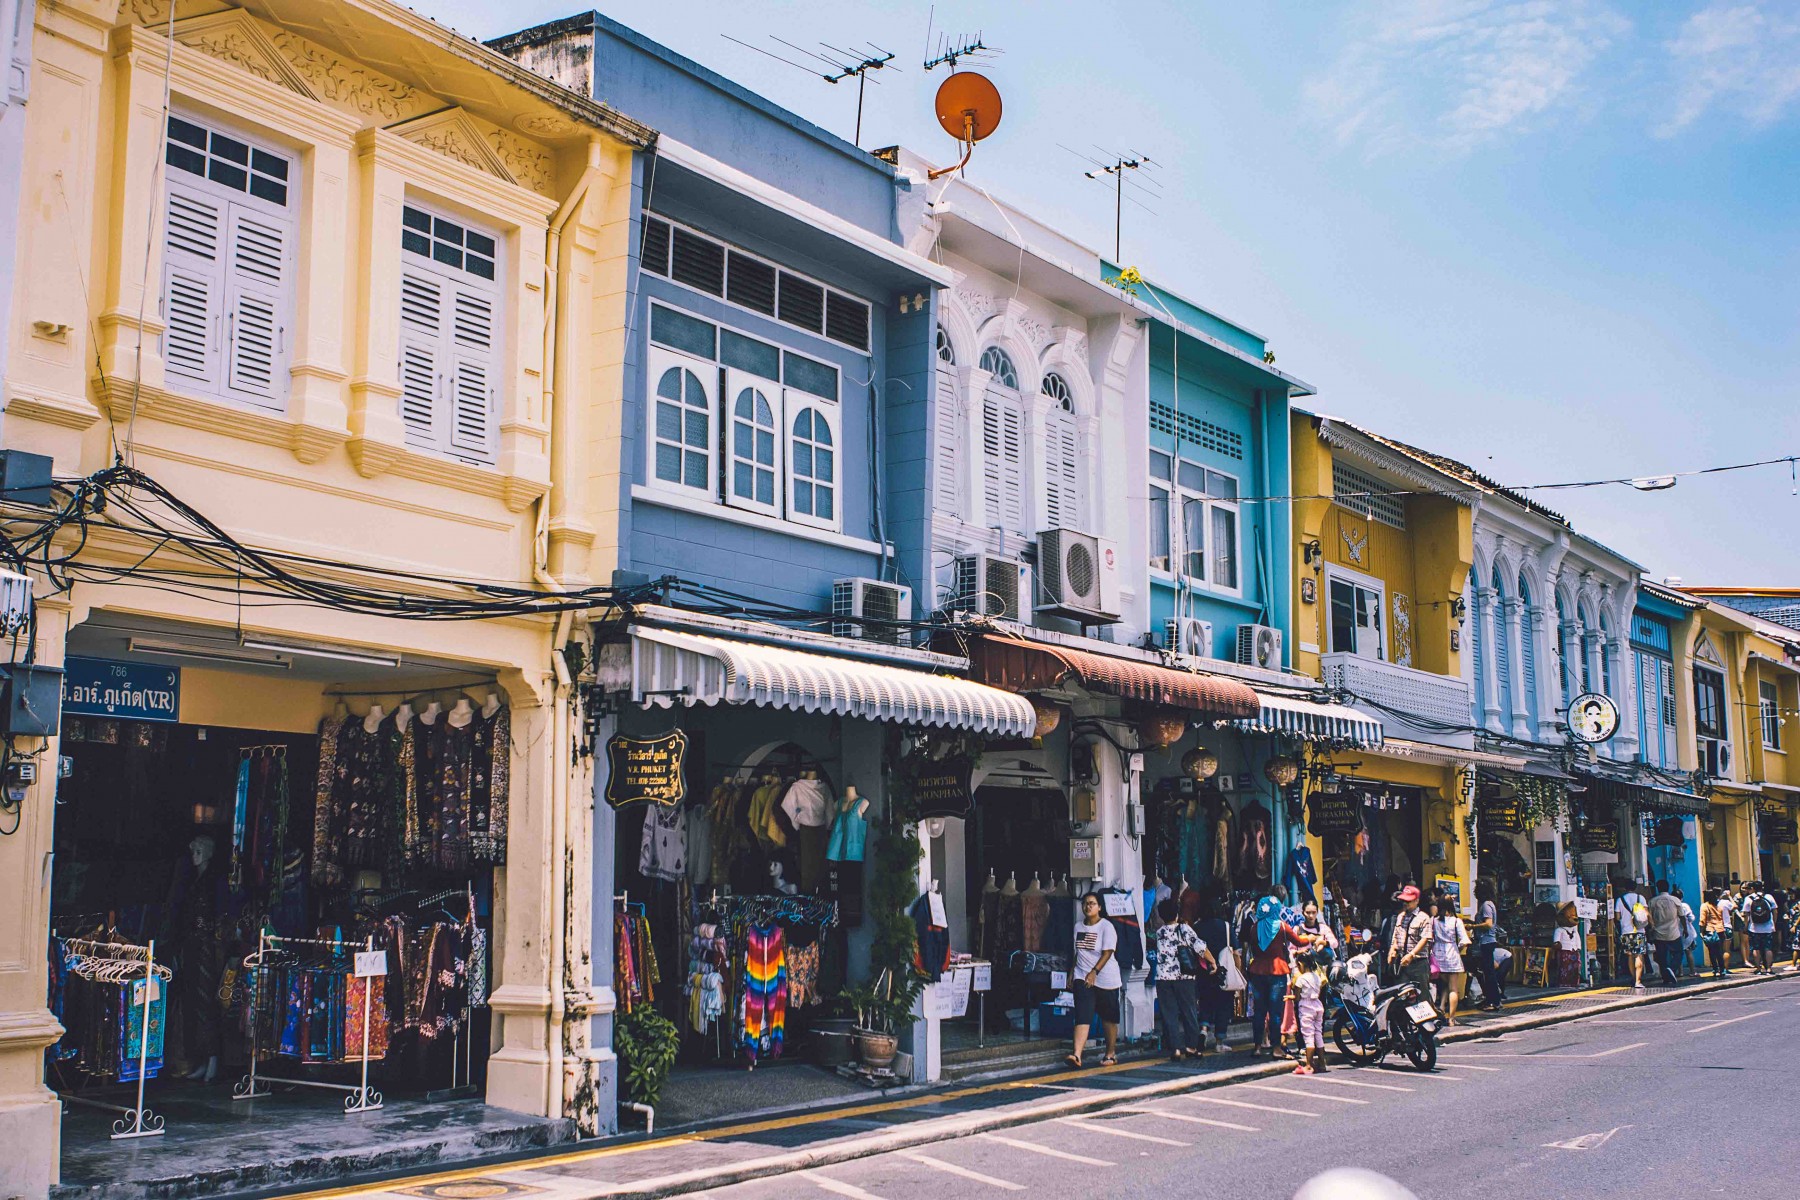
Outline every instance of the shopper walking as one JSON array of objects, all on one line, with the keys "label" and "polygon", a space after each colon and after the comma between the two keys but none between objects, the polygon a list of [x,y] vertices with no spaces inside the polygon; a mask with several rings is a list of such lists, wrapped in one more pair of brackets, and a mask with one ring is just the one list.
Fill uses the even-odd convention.
[{"label": "shopper walking", "polygon": [[1065,1058],[1069,1065],[1079,1068],[1084,1065],[1083,1055],[1092,1021],[1097,1014],[1102,1022],[1106,1047],[1103,1065],[1115,1064],[1120,1011],[1121,972],[1116,959],[1118,935],[1114,926],[1104,915],[1101,898],[1091,891],[1082,898],[1082,920],[1076,925],[1074,933],[1074,1010],[1073,1053]]},{"label": "shopper walking", "polygon": [[1470,946],[1470,937],[1464,922],[1452,901],[1445,897],[1440,903],[1437,914],[1433,921],[1433,940],[1431,959],[1439,1009],[1444,1012],[1448,1025],[1455,1026],[1459,1000],[1466,986],[1466,969],[1463,951]]},{"label": "shopper walking", "polygon": [[1716,889],[1704,900],[1699,916],[1700,938],[1706,949],[1714,978],[1723,978],[1727,972],[1726,961],[1729,938],[1729,924],[1720,905],[1724,895],[1723,889]]},{"label": "shopper walking", "polygon": [[1161,924],[1155,935],[1156,960],[1155,985],[1158,1012],[1171,1060],[1179,1062],[1204,1050],[1204,1037],[1197,1010],[1197,980],[1202,973],[1210,974],[1215,965],[1202,940],[1190,926],[1180,921],[1179,903],[1171,897],[1158,903],[1156,912]]},{"label": "shopper walking", "polygon": [[1699,942],[1699,930],[1695,913],[1690,903],[1685,899],[1682,889],[1678,886],[1673,888],[1671,893],[1678,903],[1681,916],[1683,932],[1679,974],[1698,976],[1700,968],[1702,951]]},{"label": "shopper walking", "polygon": [[1474,940],[1474,965],[1482,990],[1482,1007],[1490,1011],[1499,1011],[1504,1003],[1504,982],[1495,962],[1498,945],[1498,913],[1494,886],[1490,879],[1478,880],[1475,888],[1476,906],[1473,922],[1468,925]]},{"label": "shopper walking", "polygon": [[1419,888],[1410,884],[1403,887],[1395,897],[1403,907],[1394,919],[1385,957],[1397,980],[1414,983],[1424,994],[1430,995],[1430,950],[1433,943],[1432,919],[1420,909],[1421,894]]},{"label": "shopper walking", "polygon": [[1717,904],[1723,918],[1722,951],[1722,973],[1728,973],[1730,956],[1738,926],[1741,924],[1736,908],[1735,898],[1729,886],[1717,890]]},{"label": "shopper walking", "polygon": [[1679,903],[1671,893],[1667,881],[1660,879],[1655,884],[1655,895],[1649,903],[1652,936],[1655,942],[1655,959],[1665,984],[1672,985],[1678,983],[1677,965],[1679,961],[1684,930]]},{"label": "shopper walking", "polygon": [[1301,954],[1291,979],[1291,992],[1295,996],[1296,1020],[1301,1050],[1301,1062],[1294,1070],[1295,1075],[1308,1075],[1326,1072],[1323,1041],[1324,1031],[1324,996],[1327,983],[1326,969],[1333,957],[1322,944]]},{"label": "shopper walking", "polygon": [[1203,1035],[1209,1035],[1214,1050],[1230,1051],[1229,1029],[1234,1019],[1237,993],[1226,988],[1226,958],[1235,954],[1228,922],[1209,907],[1195,924],[1195,930],[1201,941],[1218,965],[1211,973],[1202,973],[1197,982],[1197,1004]]},{"label": "shopper walking", "polygon": [[1253,1056],[1267,1053],[1275,1057],[1282,1043],[1281,1025],[1293,948],[1310,946],[1313,939],[1281,919],[1281,899],[1271,892],[1257,904],[1252,935],[1254,943],[1247,974],[1250,991]]},{"label": "shopper walking", "polygon": [[1650,924],[1650,913],[1647,900],[1628,883],[1622,880],[1615,885],[1615,893],[1618,897],[1613,906],[1613,914],[1618,932],[1620,949],[1629,961],[1634,991],[1644,991],[1643,977],[1648,953],[1648,935]]},{"label": "shopper walking", "polygon": [[1759,880],[1748,885],[1743,910],[1748,916],[1749,958],[1756,974],[1765,975],[1772,974],[1776,919],[1779,909],[1775,899]]}]

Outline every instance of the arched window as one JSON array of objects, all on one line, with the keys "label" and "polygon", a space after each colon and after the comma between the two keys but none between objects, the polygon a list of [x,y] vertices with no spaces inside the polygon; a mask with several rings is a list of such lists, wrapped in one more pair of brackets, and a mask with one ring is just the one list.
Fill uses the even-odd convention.
[{"label": "arched window", "polygon": [[1578,678],[1582,692],[1592,691],[1595,687],[1593,655],[1588,652],[1597,628],[1591,608],[1583,601],[1578,606],[1579,629],[1574,648],[1579,660]]},{"label": "arched window", "polygon": [[1575,660],[1579,655],[1579,641],[1569,616],[1563,595],[1559,592],[1556,598],[1557,629],[1556,636],[1562,706],[1566,709],[1574,693],[1575,682],[1579,677],[1581,668]]},{"label": "arched window", "polygon": [[801,408],[793,420],[789,447],[790,485],[789,507],[791,519],[818,526],[836,528],[839,519],[835,496],[835,450],[836,438],[833,420],[824,408],[810,405]]},{"label": "arched window", "polygon": [[1538,718],[1538,685],[1535,610],[1529,585],[1522,574],[1517,582],[1520,613],[1520,655],[1523,681],[1523,709],[1529,731],[1535,736]]},{"label": "arched window", "polygon": [[1467,609],[1466,624],[1469,642],[1468,651],[1473,655],[1473,672],[1472,723],[1478,726],[1484,725],[1485,716],[1484,711],[1488,673],[1487,653],[1488,631],[1486,606],[1483,601],[1478,579],[1472,568],[1464,592]]},{"label": "arched window", "polygon": [[983,351],[979,363],[980,369],[991,374],[995,382],[1016,391],[1019,385],[1016,371],[1010,357],[999,346],[990,346]]},{"label": "arched window", "polygon": [[1504,588],[1498,565],[1496,565],[1491,577],[1495,598],[1492,615],[1494,635],[1494,651],[1493,660],[1500,715],[1503,722],[1510,723],[1513,714],[1511,688],[1513,661],[1511,633]]},{"label": "arched window", "polygon": [[[717,498],[710,452],[714,443],[712,428],[712,396],[700,370],[688,367],[687,360],[665,353],[656,353],[652,368],[656,375],[652,446],[652,476],[660,484],[696,491]],[[717,381],[716,368],[704,372]]]},{"label": "arched window", "polygon": [[759,387],[749,386],[739,390],[732,406],[730,440],[730,497],[732,504],[778,514],[777,482],[780,477],[778,458],[779,444],[775,406]]},{"label": "arched window", "polygon": [[1613,695],[1613,680],[1611,656],[1612,641],[1610,619],[1603,610],[1599,618],[1600,641],[1598,651],[1601,672],[1600,690],[1609,696]]},{"label": "arched window", "polygon": [[1046,373],[1040,391],[1053,402],[1045,414],[1043,454],[1044,472],[1043,489],[1046,527],[1080,529],[1083,521],[1078,456],[1078,438],[1071,391],[1065,379],[1056,373]]},{"label": "arched window", "polygon": [[939,324],[936,328],[936,353],[938,360],[942,363],[953,366],[956,362],[954,348],[949,337],[943,327]]}]

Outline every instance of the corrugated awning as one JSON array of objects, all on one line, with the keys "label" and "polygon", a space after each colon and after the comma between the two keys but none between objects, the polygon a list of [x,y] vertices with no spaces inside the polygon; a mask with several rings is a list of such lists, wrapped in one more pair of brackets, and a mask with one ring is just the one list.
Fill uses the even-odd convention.
[{"label": "corrugated awning", "polygon": [[1256,717],[1233,722],[1237,728],[1253,732],[1279,732],[1307,739],[1345,742],[1364,747],[1374,747],[1383,744],[1383,728],[1380,721],[1346,706],[1258,691],[1259,712]]},{"label": "corrugated awning", "polygon": [[650,705],[748,704],[922,726],[963,729],[1004,737],[1031,737],[1037,728],[1034,707],[1021,696],[971,681],[897,667],[691,633],[636,627],[631,645],[631,692],[633,700]]},{"label": "corrugated awning", "polygon": [[1256,692],[1246,684],[1228,678],[1078,650],[1072,648],[989,634],[974,638],[968,650],[972,671],[982,682],[1018,693],[1053,688],[1071,677],[1085,687],[1127,698],[1183,709],[1218,719],[1254,718],[1262,711]]}]

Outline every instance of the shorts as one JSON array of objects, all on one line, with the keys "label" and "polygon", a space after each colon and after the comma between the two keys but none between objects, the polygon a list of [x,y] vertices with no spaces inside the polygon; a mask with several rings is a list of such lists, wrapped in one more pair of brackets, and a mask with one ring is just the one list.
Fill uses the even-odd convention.
[{"label": "shorts", "polygon": [[1646,935],[1642,933],[1626,933],[1621,935],[1620,943],[1624,953],[1634,956],[1648,954],[1648,941]]},{"label": "shorts", "polygon": [[1099,1016],[1103,1023],[1117,1025],[1120,1020],[1120,988],[1096,988],[1078,980],[1073,983],[1074,1007],[1074,1024],[1076,1028],[1084,1028],[1090,1025],[1095,1015]]},{"label": "shorts", "polygon": [[1749,943],[1750,949],[1753,953],[1772,952],[1775,946],[1775,936],[1772,932],[1750,932],[1749,937]]},{"label": "shorts", "polygon": [[1324,1045],[1324,1006],[1322,1002],[1313,1002],[1300,1005],[1297,1012],[1298,1030],[1305,1046],[1310,1049],[1322,1049]]}]

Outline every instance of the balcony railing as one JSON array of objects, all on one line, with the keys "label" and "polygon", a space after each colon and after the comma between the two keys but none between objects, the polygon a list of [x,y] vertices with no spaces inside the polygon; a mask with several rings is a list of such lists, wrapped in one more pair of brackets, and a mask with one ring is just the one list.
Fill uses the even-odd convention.
[{"label": "balcony railing", "polygon": [[[1350,705],[1382,721],[1386,735],[1453,748],[1473,748],[1473,733],[1432,729],[1432,722],[1465,727],[1471,723],[1471,691],[1466,681],[1349,653],[1337,653],[1321,656],[1321,680],[1329,687],[1342,690],[1354,697]],[[1408,716],[1425,719],[1422,723],[1408,720]]]}]

